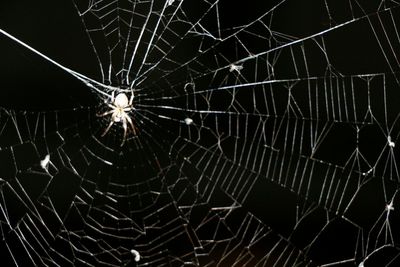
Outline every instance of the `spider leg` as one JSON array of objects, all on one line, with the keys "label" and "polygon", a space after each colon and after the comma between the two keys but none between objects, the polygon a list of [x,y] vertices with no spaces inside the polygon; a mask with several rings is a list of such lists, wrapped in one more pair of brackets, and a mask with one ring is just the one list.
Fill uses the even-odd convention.
[{"label": "spider leg", "polygon": [[136,128],[131,118],[127,115],[125,116],[127,117],[125,117],[132,129],[133,133],[136,137],[137,134],[136,133]]},{"label": "spider leg", "polygon": [[114,114],[111,116],[111,120],[108,126],[102,134],[101,136],[104,137],[108,132],[114,123],[114,120],[116,115]]},{"label": "spider leg", "polygon": [[115,111],[113,110],[109,110],[111,111],[107,111],[103,113],[99,114],[96,115],[99,117],[103,117],[113,113]]},{"label": "spider leg", "polygon": [[111,103],[114,103],[115,97],[115,91],[112,91],[111,98]]},{"label": "spider leg", "polygon": [[131,95],[128,105],[131,106],[133,102],[134,94],[135,93],[131,92]]},{"label": "spider leg", "polygon": [[127,131],[127,124],[126,117],[124,117],[122,121],[124,131],[123,138],[121,145],[121,148],[124,144],[126,139]]}]

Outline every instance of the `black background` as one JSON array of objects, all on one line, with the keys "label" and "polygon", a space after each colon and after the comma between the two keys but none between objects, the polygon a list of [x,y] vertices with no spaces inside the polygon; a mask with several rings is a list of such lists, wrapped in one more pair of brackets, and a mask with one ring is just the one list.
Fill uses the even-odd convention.
[{"label": "black background", "polygon": [[[98,66],[79,17],[71,1],[22,1],[3,1],[0,5],[0,28],[6,31],[52,59],[69,68],[96,80],[100,78]],[[95,93],[77,79],[6,37],[0,34],[0,106],[7,109],[37,111],[67,110],[78,107],[95,107],[101,103]],[[375,38],[367,19],[362,19],[325,34],[328,55],[336,71],[345,75],[376,73],[392,73]],[[308,37],[349,20],[351,13],[344,1],[329,1],[333,20],[329,20],[324,7],[324,1],[311,1],[286,1],[274,14],[273,30],[300,38]],[[271,228],[284,236],[288,236],[293,229],[293,222],[299,200],[297,195],[270,182],[264,181],[256,185],[244,207]],[[352,232],[341,220],[331,225],[325,236],[320,237],[321,246],[317,246],[308,256],[316,264],[326,263],[337,256],[357,248],[345,247],[354,244]],[[279,3],[279,1],[221,1],[221,25],[242,25],[254,19]],[[333,129],[318,157],[322,160],[334,164],[343,165],[352,150],[346,148],[354,146],[356,142],[353,133],[353,127]],[[367,221],[369,210],[382,209],[382,190],[379,179],[364,189],[362,203],[351,212],[354,219],[359,218],[361,223]],[[385,143],[381,132],[370,131],[359,140],[365,148],[365,153],[373,155],[379,152],[380,147],[369,146],[366,144]],[[306,45],[309,66],[312,76],[324,76],[326,71],[320,61],[321,57],[315,50],[308,51]],[[388,76],[391,97],[387,103],[395,106],[400,96],[394,77],[399,65],[394,74]],[[287,65],[280,65],[275,74],[281,79],[294,79],[289,60]],[[365,13],[371,14],[377,7],[377,0],[362,4]],[[313,223],[327,214],[319,210],[304,232],[311,231]],[[384,111],[377,101],[375,114],[383,116]],[[292,239],[301,243],[308,238],[300,235]],[[376,16],[371,15],[372,25],[378,25]],[[397,115],[397,111],[395,107],[389,112],[393,118]],[[392,36],[396,32],[388,27],[385,31]],[[358,258],[348,266],[355,266],[362,258]],[[394,181],[390,188],[398,188],[398,181]],[[385,23],[390,20],[390,16],[381,16]],[[393,8],[394,15],[399,16],[398,8]],[[308,79],[304,72],[300,78]],[[389,257],[383,253],[382,260]],[[4,163],[0,163],[1,168],[5,168]],[[171,130],[170,135],[178,133]],[[390,51],[385,46],[383,51]],[[384,38],[381,31],[380,40]],[[360,12],[355,9],[354,14]],[[329,213],[331,217],[337,215]]]}]

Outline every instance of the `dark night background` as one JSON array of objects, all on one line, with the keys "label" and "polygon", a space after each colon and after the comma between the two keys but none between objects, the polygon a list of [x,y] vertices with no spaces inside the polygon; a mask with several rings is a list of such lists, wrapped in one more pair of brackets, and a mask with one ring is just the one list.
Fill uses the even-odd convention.
[{"label": "dark night background", "polygon": [[[397,140],[400,127],[396,119],[398,112],[399,86],[397,82],[400,66],[396,58],[400,58],[400,40],[395,37],[400,27],[400,10],[393,2],[389,12],[377,13],[378,1],[362,1],[351,11],[348,7],[348,1],[294,1],[288,0],[273,12],[271,29],[298,39],[309,37],[332,27],[341,26],[324,34],[325,51],[333,67],[327,72],[325,58],[317,44],[321,45],[323,40],[318,37],[302,42],[307,57],[308,73],[302,65],[295,74],[290,51],[284,48],[279,55],[280,60],[274,71],[276,80],[299,79],[294,96],[300,105],[308,105],[307,83],[313,77],[327,77],[334,74],[345,77],[369,74],[384,73],[387,98],[383,104],[382,81],[376,78],[370,82],[371,93],[369,97],[371,109],[376,121],[366,113],[363,122],[338,122],[333,125],[316,153],[308,158],[327,163],[331,166],[344,166],[343,171],[353,183],[349,186],[356,190],[358,174],[346,163],[357,146],[371,163],[375,161],[386,141],[385,131],[393,125],[392,134],[393,140]],[[385,159],[376,166],[377,174],[357,194],[356,201],[345,211],[343,206],[339,208],[316,204],[320,191],[319,187],[309,188],[310,199],[305,200],[303,193],[281,185],[272,176],[267,179],[258,179],[244,202],[240,203],[243,214],[251,214],[275,233],[277,238],[259,246],[252,252],[262,258],[272,250],[273,245],[278,244],[278,251],[301,248],[304,263],[285,262],[272,252],[270,266],[275,259],[278,266],[317,266],[354,257],[354,261],[341,263],[337,266],[357,266],[366,254],[358,243],[367,242],[355,233],[353,221],[367,232],[376,221],[386,202],[382,195],[392,197],[399,186],[399,178],[387,179],[388,173],[385,166],[390,160]],[[67,155],[76,147],[84,149],[88,147],[99,155],[106,153],[102,147],[96,148],[89,137],[93,135],[99,137],[106,124],[94,115],[102,103],[101,99],[82,82],[1,34],[0,35],[0,107],[18,112],[41,112],[52,114],[56,111],[65,110],[75,121],[64,128],[83,127],[74,134],[81,136],[80,140],[63,145]],[[17,0],[0,2],[0,29],[4,30],[62,65],[93,79],[100,81],[99,67],[84,28],[71,0],[61,1],[39,1]],[[177,144],[172,145],[177,135],[184,135],[175,121],[155,120],[159,128],[146,125],[146,129],[155,140],[160,140],[160,147],[130,148],[129,152],[124,152],[112,137],[110,147],[117,146],[110,161],[117,161],[121,175],[115,180],[109,181],[115,170],[99,164],[99,173],[93,166],[84,172],[91,185],[95,184],[100,191],[107,191],[108,183],[146,182],[147,177],[152,179],[158,175],[146,174],[145,162],[137,171],[138,180],[132,182],[129,167],[124,169],[122,159],[139,165],[140,158],[158,156],[149,165],[159,164],[163,168],[175,160],[182,169],[188,168],[186,175],[196,180],[202,175],[184,164],[185,148],[180,151]],[[220,15],[221,27],[229,28],[249,23],[277,5],[280,1],[249,1],[220,1]],[[399,245],[398,210],[395,206],[396,216],[391,223],[396,246],[382,250],[370,257],[364,266],[400,266]],[[295,217],[298,210],[306,206],[313,210],[299,229],[295,228]],[[162,178],[168,186],[176,185],[180,169],[171,168]],[[212,208],[232,204],[224,194],[216,194],[208,203]],[[355,111],[360,113],[368,101],[355,80],[357,100]],[[185,1],[184,8],[195,17],[201,10],[201,1]],[[0,152],[15,145],[13,137],[0,133]],[[283,110],[288,94],[276,92],[273,100],[277,105],[277,113]],[[253,100],[249,92],[237,95],[242,106],[251,111]],[[67,180],[66,187],[72,186],[77,192],[80,187],[86,187],[81,181],[69,178],[69,172],[60,175]],[[180,256],[179,250],[186,250],[186,244],[178,238],[167,248]],[[266,51],[271,48],[249,38],[246,42],[253,51]],[[63,199],[64,184],[60,183],[47,189],[57,198]],[[304,173],[322,181],[325,177],[323,166],[316,166],[313,173]],[[215,137],[205,134],[200,143],[206,147],[215,146]],[[229,58],[235,58],[235,49],[230,49],[227,41],[227,51],[221,45],[218,52]],[[247,127],[249,134],[256,131],[256,123],[246,123],[241,117],[240,131]],[[173,220],[176,214],[167,211],[158,215],[162,222],[165,217],[165,224]],[[244,64],[244,75],[255,73],[254,60]],[[211,163],[223,170],[223,165],[214,154],[208,154]],[[84,223],[73,217],[66,225],[78,229]],[[213,104],[216,109],[224,102],[224,95],[215,95]],[[0,176],[10,168],[10,164],[0,160]],[[214,260],[209,266],[216,266],[222,249],[209,257]],[[25,255],[20,257],[21,266],[30,266],[31,262]],[[204,119],[204,127],[215,128],[215,120]],[[294,171],[293,165],[283,169],[289,180]],[[321,232],[312,248],[306,246],[319,230]],[[232,143],[226,142],[226,150],[241,153]],[[154,88],[154,96],[169,96],[169,88],[164,88],[165,92],[160,93]],[[290,118],[282,118],[281,114],[271,114],[284,121],[297,120],[296,114]],[[321,111],[320,121],[325,122],[333,119]],[[228,256],[219,266],[234,266]],[[331,220],[322,233],[321,224],[328,216]],[[359,17],[369,14],[366,18],[347,23],[353,15]],[[148,241],[154,239],[161,233],[149,231]],[[6,246],[0,246],[0,258],[8,254]],[[276,146],[282,148],[285,141],[281,135],[276,142]],[[300,43],[295,51],[297,60],[301,63]],[[205,90],[209,84],[199,78],[200,89]],[[55,242],[56,250],[63,252],[69,249]],[[370,237],[372,245],[380,240],[374,232]],[[364,124],[357,140],[355,127]],[[230,125],[221,121],[224,132],[228,132]],[[326,12],[325,2],[329,3],[331,20]],[[282,237],[288,241],[288,245],[275,241]],[[164,115],[180,117],[171,111],[165,111]],[[120,246],[131,246],[130,241],[121,241]],[[124,264],[135,266],[133,260],[124,260]],[[397,163],[398,150],[396,145],[393,155]],[[236,224],[248,217],[238,215]],[[250,134],[246,140],[258,144]],[[277,129],[273,122],[266,129]],[[50,144],[60,142],[47,137]],[[175,262],[171,261],[168,266],[180,266]],[[168,154],[169,146],[173,147],[173,154]],[[151,80],[145,85],[152,90]],[[213,29],[214,25],[211,21],[207,29]],[[358,82],[361,89],[367,82]],[[212,231],[213,224],[203,231]],[[382,51],[388,52],[388,62]],[[155,188],[162,190],[163,186],[156,184]],[[387,43],[386,35],[394,41]],[[38,148],[42,141],[34,141]],[[249,172],[249,179],[257,175]],[[299,167],[306,169],[302,160]],[[159,203],[170,203],[168,198]],[[239,263],[235,266],[253,266]],[[138,188],[142,192],[152,189]],[[391,25],[382,30],[381,25]],[[160,262],[149,266],[161,266]],[[153,100],[152,105],[157,105],[157,100]],[[40,186],[32,182],[31,187]],[[383,188],[382,179],[387,182]],[[347,96],[351,100],[349,88]],[[78,261],[74,265],[84,265]],[[383,42],[380,47],[377,39]],[[23,157],[15,160],[24,161]],[[394,16],[396,23],[391,22]],[[185,54],[184,48],[180,53]]]}]

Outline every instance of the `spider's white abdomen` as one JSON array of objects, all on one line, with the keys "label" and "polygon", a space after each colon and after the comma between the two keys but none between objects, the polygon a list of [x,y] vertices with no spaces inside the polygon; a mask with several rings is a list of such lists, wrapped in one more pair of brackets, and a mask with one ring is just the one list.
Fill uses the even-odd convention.
[{"label": "spider's white abdomen", "polygon": [[132,92],[129,100],[125,93],[119,93],[115,98],[114,95],[115,92],[112,92],[111,97],[111,101],[106,103],[110,109],[103,113],[97,116],[101,117],[109,115],[111,116],[109,125],[107,127],[104,131],[102,135],[103,137],[107,133],[114,123],[121,123],[124,131],[121,145],[122,147],[125,142],[128,130],[129,125],[134,135],[136,135],[136,131],[135,126],[133,123],[133,118],[131,118],[129,113],[134,110],[133,103],[134,94]]},{"label": "spider's white abdomen", "polygon": [[114,101],[114,104],[118,107],[119,107],[123,108],[128,106],[129,101],[127,96],[123,93],[119,93],[116,97]]}]

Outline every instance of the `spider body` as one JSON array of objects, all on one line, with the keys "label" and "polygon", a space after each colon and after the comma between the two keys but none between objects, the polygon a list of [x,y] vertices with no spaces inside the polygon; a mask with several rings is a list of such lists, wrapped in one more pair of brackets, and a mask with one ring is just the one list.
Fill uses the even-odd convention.
[{"label": "spider body", "polygon": [[125,93],[120,93],[115,97],[114,91],[111,96],[111,102],[107,104],[111,109],[97,116],[102,117],[109,115],[112,117],[109,124],[102,134],[102,137],[106,135],[114,123],[118,122],[122,123],[122,126],[124,130],[121,146],[125,143],[126,138],[128,130],[128,125],[132,130],[133,134],[136,135],[136,128],[133,123],[133,121],[129,113],[134,110],[133,103],[134,94],[132,93],[129,100]]}]

